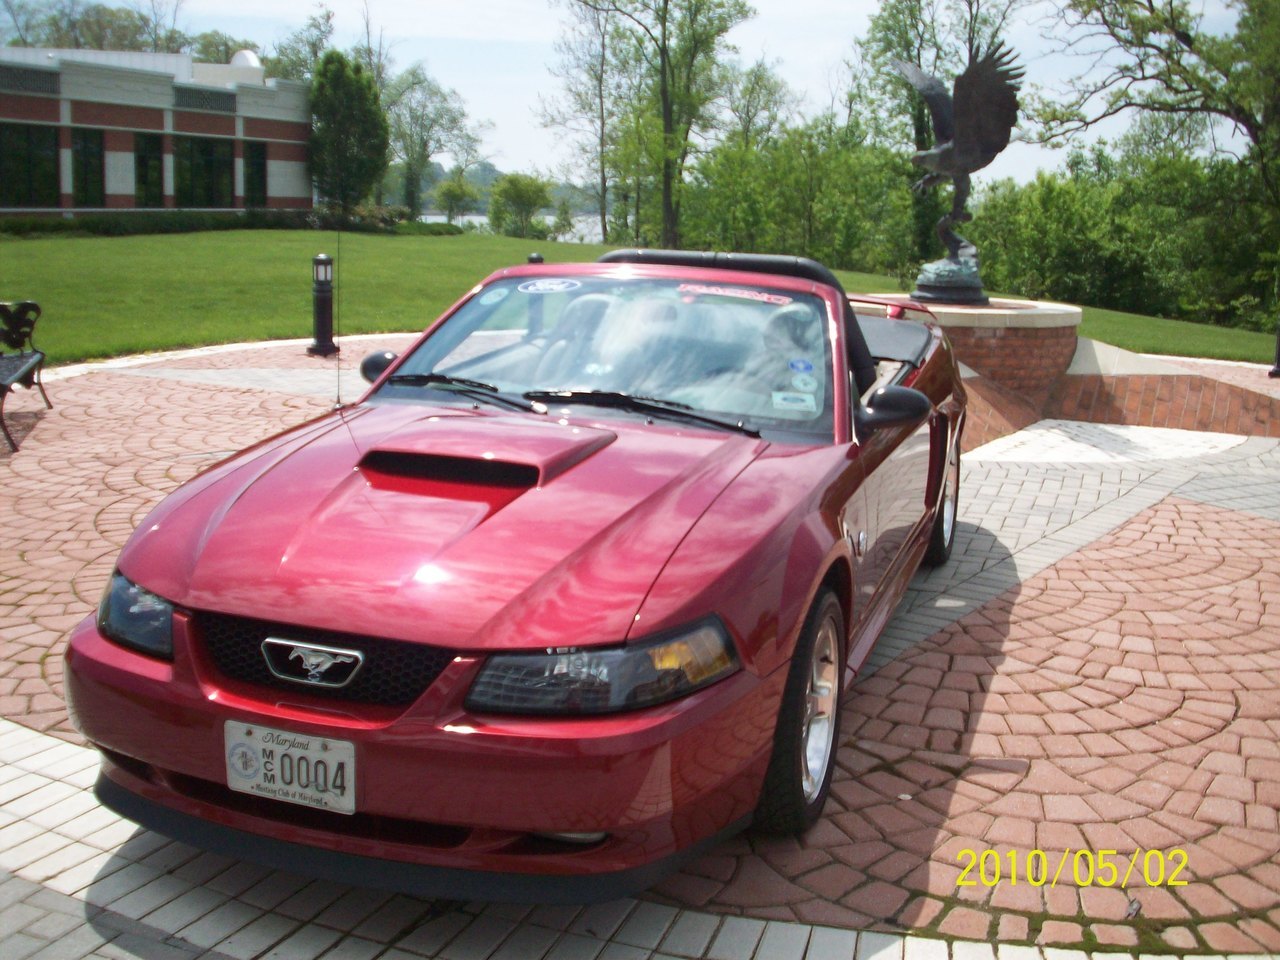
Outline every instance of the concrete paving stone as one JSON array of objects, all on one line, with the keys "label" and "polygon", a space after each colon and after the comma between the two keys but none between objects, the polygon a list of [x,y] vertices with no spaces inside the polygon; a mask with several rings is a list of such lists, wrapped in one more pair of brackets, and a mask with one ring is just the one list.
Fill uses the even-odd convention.
[{"label": "concrete paving stone", "polygon": [[766,926],[755,955],[762,960],[804,960],[811,933],[812,927],[805,924],[775,921],[769,921]]},{"label": "concrete paving stone", "polygon": [[458,911],[451,911],[426,922],[410,933],[397,941],[396,946],[403,950],[424,956],[433,957],[450,941],[460,934],[472,921],[471,917]]},{"label": "concrete paving stone", "polygon": [[267,952],[261,955],[261,960],[316,960],[332,947],[342,936],[341,932],[314,924],[307,924],[279,942]]},{"label": "concrete paving stone", "polygon": [[357,936],[391,943],[415,929],[423,922],[434,917],[439,912],[428,902],[406,896],[397,895],[390,898],[349,931]]},{"label": "concrete paving stone", "polygon": [[600,939],[573,934],[562,934],[542,960],[595,960],[600,954],[604,947],[606,942]]},{"label": "concrete paving stone", "polygon": [[109,941],[89,924],[80,921],[76,926],[68,928],[58,933],[56,937],[50,938],[50,942],[40,950],[31,955],[31,960],[79,960],[94,951],[101,950]]},{"label": "concrete paving stone", "polygon": [[127,862],[107,852],[98,852],[88,859],[43,880],[43,885],[52,892],[67,896],[77,895],[93,884],[103,881],[112,874],[128,866]]},{"label": "concrete paving stone", "polygon": [[652,952],[620,943],[611,942],[606,944],[598,956],[600,960],[651,960]]},{"label": "concrete paving stone", "polygon": [[301,925],[297,921],[274,914],[266,914],[224,937],[212,949],[218,953],[236,960],[253,960],[287,937]]},{"label": "concrete paving stone", "polygon": [[956,940],[951,945],[951,954],[952,960],[996,960],[995,950],[992,944],[965,940]]},{"label": "concrete paving stone", "polygon": [[[855,960],[858,936],[857,930],[848,930],[822,926],[814,926],[811,931],[804,960]],[[932,958],[923,958],[923,960],[932,960]],[[945,956],[939,960],[946,960]]]},{"label": "concrete paving stone", "polygon": [[583,910],[570,926],[569,931],[575,933],[607,940],[612,937],[635,908],[638,902],[631,899],[620,899],[590,906]]},{"label": "concrete paving stone", "polygon": [[637,904],[626,920],[612,937],[614,941],[652,950],[658,946],[678,914],[676,908],[659,904],[642,902]]},{"label": "concrete paving stone", "polygon": [[[196,889],[192,885],[168,875],[161,874],[149,882],[112,902],[110,910],[123,916],[139,920],[163,906]],[[177,929],[186,924],[180,924],[173,929]]]},{"label": "concrete paving stone", "polygon": [[3,942],[6,960],[25,960],[47,946],[48,942],[42,938],[38,938],[19,933],[14,933],[6,936]]},{"label": "concrete paving stone", "polygon": [[48,832],[40,832],[35,836],[0,851],[0,867],[17,872],[25,872],[25,868],[44,860],[71,843],[68,839],[57,834]]},{"label": "concrete paving stone", "polygon": [[726,917],[705,956],[710,960],[752,960],[756,952],[756,947],[764,933],[765,922],[757,919],[738,917]]},{"label": "concrete paving stone", "polygon": [[497,916],[486,916],[482,915],[475,918],[437,953],[444,960],[484,960],[498,948],[516,930],[516,925],[509,920],[498,919]]},{"label": "concrete paving stone", "polygon": [[904,939],[904,960],[949,960],[949,954],[948,943],[943,940],[908,935]]},{"label": "concrete paving stone", "polygon": [[201,887],[183,892],[145,916],[145,922],[161,930],[181,929],[211,912],[227,900],[226,895]]},{"label": "concrete paving stone", "polygon": [[544,928],[529,926],[517,926],[513,933],[488,960],[541,960],[561,936],[555,931]]},{"label": "concrete paving stone", "polygon": [[567,905],[537,905],[528,916],[528,921],[535,924],[562,931],[568,931],[583,910],[582,907]]},{"label": "concrete paving stone", "polygon": [[660,948],[664,953],[687,957],[701,957],[707,949],[721,922],[718,916],[686,910],[680,912],[660,943]]},{"label": "concrete paving stone", "polygon": [[177,931],[177,935],[182,939],[198,947],[210,948],[232,934],[263,916],[263,911],[237,900],[228,900]]},{"label": "concrete paving stone", "polygon": [[354,930],[360,923],[392,899],[392,894],[385,891],[353,887],[347,889],[335,900],[325,906],[314,918],[316,922],[345,932]]},{"label": "concrete paving stone", "polygon": [[862,931],[858,939],[858,951],[856,960],[903,960],[904,938],[894,934],[889,934],[872,931]]}]

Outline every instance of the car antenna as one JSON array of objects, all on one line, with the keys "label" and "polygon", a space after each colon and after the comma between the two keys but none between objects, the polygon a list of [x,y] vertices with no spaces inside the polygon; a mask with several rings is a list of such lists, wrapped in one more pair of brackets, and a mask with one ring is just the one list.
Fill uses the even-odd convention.
[{"label": "car antenna", "polygon": [[[340,271],[335,270],[333,336],[338,337],[340,328],[342,288]],[[336,373],[335,394],[335,409],[342,409],[341,380],[342,356],[339,349],[335,366]],[[335,243],[335,262],[341,262],[341,240],[342,232],[341,223],[339,223]]]}]

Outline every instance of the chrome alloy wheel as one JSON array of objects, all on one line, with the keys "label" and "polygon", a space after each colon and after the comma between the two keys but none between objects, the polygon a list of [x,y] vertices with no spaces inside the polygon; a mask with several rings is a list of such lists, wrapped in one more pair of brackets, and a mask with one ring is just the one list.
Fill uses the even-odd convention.
[{"label": "chrome alloy wheel", "polygon": [[949,458],[941,505],[944,542],[949,546],[954,536],[956,521],[960,474],[958,458],[953,455]]},{"label": "chrome alloy wheel", "polygon": [[837,624],[833,618],[827,617],[821,624],[813,645],[806,684],[802,743],[803,755],[802,788],[806,804],[813,802],[822,789],[835,741],[835,719],[839,676]]}]

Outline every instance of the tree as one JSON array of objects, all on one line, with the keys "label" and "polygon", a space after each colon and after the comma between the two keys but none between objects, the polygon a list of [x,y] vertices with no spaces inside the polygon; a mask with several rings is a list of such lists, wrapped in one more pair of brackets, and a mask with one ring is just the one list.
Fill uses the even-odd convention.
[{"label": "tree", "polygon": [[189,39],[189,50],[197,62],[227,64],[235,53],[244,50],[260,51],[258,45],[252,41],[237,38],[217,30],[204,32]]},{"label": "tree", "polygon": [[304,26],[276,44],[273,54],[262,59],[268,76],[304,81],[311,81],[315,75],[322,56],[328,48],[334,31],[334,14],[327,6],[320,4]]},{"label": "tree", "polygon": [[385,170],[387,163],[388,127],[374,84],[359,64],[353,65],[340,51],[328,50],[319,62],[312,85],[311,100],[312,117],[311,152],[312,176],[320,196],[339,207],[344,216],[349,216],[355,205],[368,195]]},{"label": "tree", "polygon": [[33,39],[38,28],[38,21],[42,13],[38,3],[27,0],[0,0],[8,20],[7,25],[0,29],[0,42],[24,47],[36,45]]},{"label": "tree", "polygon": [[[1280,109],[1275,92],[1280,88],[1280,5],[1273,0],[1227,0],[1226,6],[1237,14],[1234,25],[1216,33],[1206,28],[1204,18],[1185,0],[1072,0],[1055,4],[1067,28],[1065,49],[1089,56],[1090,70],[1075,81],[1067,98],[1061,103],[1043,102],[1036,105],[1042,139],[1051,140],[1084,130],[1107,118],[1128,111],[1207,118],[1236,132],[1248,144],[1244,165],[1256,175],[1262,199],[1257,211],[1265,229],[1274,233],[1280,217]],[[1274,264],[1272,298],[1280,300],[1280,250],[1268,252]]]},{"label": "tree", "polygon": [[435,188],[434,196],[437,206],[445,212],[447,223],[453,223],[457,217],[473,210],[480,198],[480,191],[466,179],[465,172],[461,165],[456,165],[448,178],[441,180]]},{"label": "tree", "polygon": [[567,200],[562,199],[557,206],[556,217],[548,232],[552,239],[562,240],[571,236],[575,227],[571,209]]},{"label": "tree", "polygon": [[545,228],[538,232],[534,219],[537,213],[551,204],[550,183],[544,179],[535,175],[512,173],[500,177],[493,187],[490,198],[489,221],[491,228],[496,232],[515,237],[528,238],[539,236],[545,237]]},{"label": "tree", "polygon": [[571,26],[555,44],[560,63],[550,71],[561,79],[564,89],[562,98],[542,104],[544,125],[564,127],[579,138],[579,150],[594,182],[595,199],[600,223],[601,238],[607,238],[610,185],[608,154],[611,131],[616,116],[612,75],[612,18],[608,11],[570,1]]},{"label": "tree", "polygon": [[745,70],[733,65],[726,70],[726,109],[730,118],[728,124],[730,136],[744,148],[755,148],[774,136],[798,107],[798,99],[785,82],[762,58]]},{"label": "tree", "polygon": [[695,131],[709,122],[708,108],[719,92],[714,83],[714,72],[726,47],[724,37],[734,27],[755,13],[743,0],[575,0],[601,14],[614,14],[626,22],[629,38],[651,81],[661,132],[659,186],[661,197],[661,241],[664,246],[679,247],[679,199],[677,194],[692,147],[691,138]]},{"label": "tree", "polygon": [[1061,103],[1040,103],[1037,117],[1043,124],[1042,139],[1054,139],[1084,130],[1109,117],[1131,110],[1176,115],[1205,115],[1224,122],[1247,139],[1250,150],[1249,162],[1255,166],[1274,204],[1280,206],[1280,115],[1275,94],[1280,85],[1280,7],[1272,0],[1227,0],[1227,6],[1239,12],[1233,30],[1217,34],[1205,30],[1202,18],[1183,0],[1073,0],[1055,5],[1069,29],[1066,49],[1079,52],[1107,50],[1102,69],[1088,72],[1074,82],[1069,97]]},{"label": "tree", "polygon": [[190,38],[177,27],[177,21],[185,0],[135,0],[139,5],[135,11],[142,19],[143,31],[151,52],[168,53],[181,52],[189,46]]},{"label": "tree", "polygon": [[186,50],[192,41],[176,24],[184,0],[150,0],[134,8],[116,7],[101,3],[85,3],[77,0],[2,0],[9,24],[6,30],[16,45],[105,50],[175,53]]},{"label": "tree", "polygon": [[395,105],[390,110],[391,144],[404,169],[404,205],[416,215],[421,206],[421,185],[434,156],[444,152],[452,152],[456,161],[475,150],[475,139],[466,128],[467,115],[462,99],[454,90],[443,88],[418,65],[407,70],[392,86]]}]

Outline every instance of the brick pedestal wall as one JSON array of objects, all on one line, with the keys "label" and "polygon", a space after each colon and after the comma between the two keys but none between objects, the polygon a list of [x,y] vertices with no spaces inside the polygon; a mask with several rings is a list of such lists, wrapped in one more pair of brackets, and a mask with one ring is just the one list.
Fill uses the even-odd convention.
[{"label": "brick pedestal wall", "polygon": [[1077,342],[1077,326],[1034,328],[961,326],[947,326],[946,330],[959,360],[980,374],[1037,402],[1046,398],[1051,387],[1068,369],[1075,353]]}]

